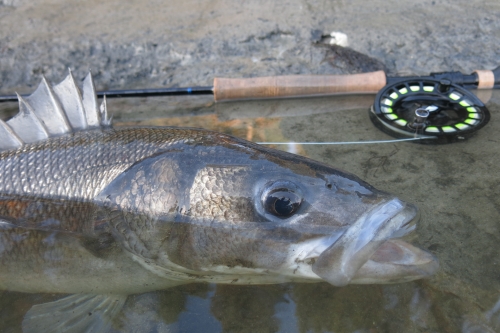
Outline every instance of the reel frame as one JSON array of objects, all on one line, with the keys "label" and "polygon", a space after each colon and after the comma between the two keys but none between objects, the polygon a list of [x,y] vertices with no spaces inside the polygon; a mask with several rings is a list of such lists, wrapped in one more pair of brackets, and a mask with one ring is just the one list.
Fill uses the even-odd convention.
[{"label": "reel frame", "polygon": [[435,144],[450,143],[466,139],[488,123],[490,119],[490,113],[484,104],[470,91],[446,79],[437,80],[437,79],[413,77],[400,80],[379,91],[369,112],[370,118],[376,127],[395,138],[421,138],[414,142]]}]

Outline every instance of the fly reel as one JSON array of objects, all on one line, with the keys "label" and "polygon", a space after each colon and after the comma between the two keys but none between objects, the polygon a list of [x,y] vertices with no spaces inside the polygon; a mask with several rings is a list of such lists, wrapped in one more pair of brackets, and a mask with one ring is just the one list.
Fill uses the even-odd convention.
[{"label": "fly reel", "polygon": [[420,138],[419,143],[449,143],[468,138],[478,130],[487,124],[490,118],[490,113],[483,103],[470,91],[446,79],[437,80],[416,78],[408,80],[403,80],[387,86],[378,93],[369,113],[372,121],[379,129],[396,138]]}]

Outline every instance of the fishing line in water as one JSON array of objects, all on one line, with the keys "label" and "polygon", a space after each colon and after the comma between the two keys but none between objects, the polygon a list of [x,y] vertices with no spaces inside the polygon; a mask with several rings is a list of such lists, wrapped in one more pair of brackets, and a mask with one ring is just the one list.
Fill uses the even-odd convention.
[{"label": "fishing line in water", "polygon": [[292,145],[296,144],[305,145],[337,145],[360,144],[370,144],[389,143],[409,141],[425,140],[434,139],[434,137],[419,137],[415,138],[410,138],[391,140],[382,140],[362,141],[328,142],[257,142],[258,144],[269,145],[273,144],[276,145]]}]

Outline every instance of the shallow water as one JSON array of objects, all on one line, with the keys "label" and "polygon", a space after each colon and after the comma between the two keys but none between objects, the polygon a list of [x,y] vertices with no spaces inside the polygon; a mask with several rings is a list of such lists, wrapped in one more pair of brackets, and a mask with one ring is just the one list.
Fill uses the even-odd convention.
[{"label": "shallow water", "polygon": [[[379,144],[333,145],[273,145],[279,149],[290,150],[356,174],[376,187],[394,194],[420,207],[422,217],[416,231],[415,243],[435,254],[440,262],[440,271],[430,279],[395,285],[368,285],[337,288],[325,283],[246,286],[199,284],[180,286],[168,290],[130,296],[114,328],[115,332],[458,332],[500,332],[500,181],[498,148],[500,128],[500,95],[496,92],[488,104],[493,120],[473,137],[463,142],[445,145],[425,145],[403,142]],[[258,101],[215,105],[207,97],[108,100],[108,109],[113,112],[117,126],[142,125],[165,125],[203,127],[231,134],[257,142],[323,142],[385,140],[391,139],[372,125],[367,110],[374,96],[350,96],[341,98],[299,99],[286,101]],[[23,314],[33,305],[56,300],[60,295],[26,294],[3,291],[0,298],[0,332],[20,332]],[[0,105],[12,111],[16,105]]]}]

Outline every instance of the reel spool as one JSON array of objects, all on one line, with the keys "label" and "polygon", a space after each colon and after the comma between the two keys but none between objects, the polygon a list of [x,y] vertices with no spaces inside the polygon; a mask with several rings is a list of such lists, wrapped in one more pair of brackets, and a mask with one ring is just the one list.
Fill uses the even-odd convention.
[{"label": "reel spool", "polygon": [[449,143],[468,138],[481,128],[487,124],[490,119],[490,113],[483,103],[470,91],[445,79],[437,80],[416,78],[408,80],[403,80],[387,86],[378,93],[369,113],[373,124],[386,133],[397,138],[422,138],[417,143]]}]

